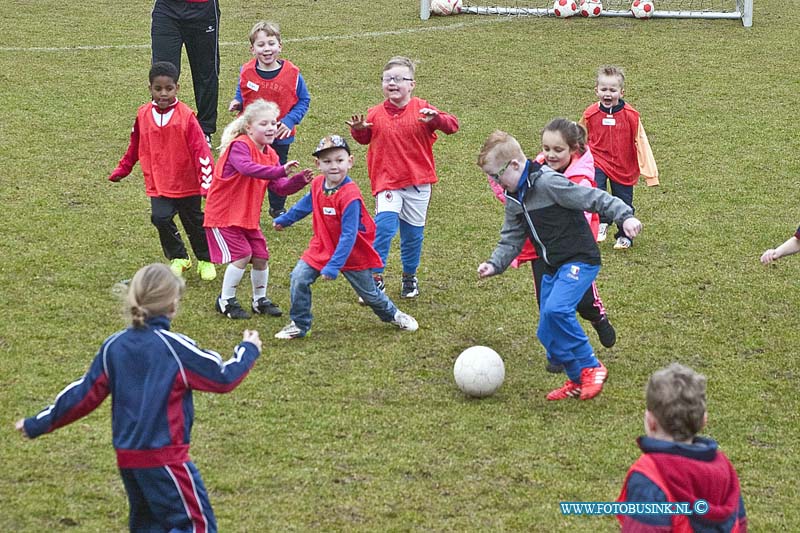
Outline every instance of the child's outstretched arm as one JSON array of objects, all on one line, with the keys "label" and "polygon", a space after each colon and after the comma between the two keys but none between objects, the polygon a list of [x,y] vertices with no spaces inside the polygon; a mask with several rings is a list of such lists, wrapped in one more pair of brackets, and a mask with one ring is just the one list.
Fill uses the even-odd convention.
[{"label": "child's outstretched arm", "polygon": [[181,334],[172,331],[162,330],[161,333],[179,358],[183,367],[183,371],[180,375],[185,378],[185,385],[196,390],[219,393],[228,392],[236,388],[249,372],[261,352],[260,340],[257,332],[248,330],[244,332],[242,341],[234,349],[233,356],[225,362],[217,352],[199,348],[193,340]]},{"label": "child's outstretched arm", "polygon": [[353,114],[350,121],[346,121],[346,124],[350,127],[351,135],[359,144],[366,145],[371,141],[371,136],[372,132],[370,128],[374,125],[368,121],[366,115],[357,115]]},{"label": "child's outstretched arm", "polygon": [[438,130],[448,135],[457,132],[459,128],[459,123],[456,117],[448,113],[442,111],[432,106],[422,108],[419,112],[420,114],[419,121],[428,124],[431,130]]},{"label": "child's outstretched arm", "polygon": [[274,219],[273,224],[273,228],[277,231],[281,231],[285,228],[290,226],[312,213],[313,205],[311,193],[307,193],[284,214]]},{"label": "child's outstretched arm", "polygon": [[[307,168],[289,177],[272,180],[268,183],[268,188],[274,192],[282,196],[288,196],[297,192],[302,189],[313,180],[314,175],[312,170]],[[298,164],[297,161],[291,161],[284,166],[288,165],[291,163]]]},{"label": "child's outstretched arm", "polygon": [[793,236],[776,248],[767,250],[761,255],[760,260],[762,264],[767,265],[782,257],[795,254],[800,252],[800,238],[798,238],[798,234],[800,234],[800,228],[797,235]]},{"label": "child's outstretched arm", "polygon": [[[51,432],[76,420],[88,414],[101,404],[110,392],[108,378],[105,372],[103,362],[103,347],[100,352],[96,355],[86,374],[63,389],[57,396],[54,403],[44,409],[35,416],[22,420],[21,428],[18,421],[16,427],[26,437],[35,438],[43,434]],[[104,346],[113,341],[113,337],[106,342]]]},{"label": "child's outstretched arm", "polygon": [[138,160],[139,136],[138,119],[135,121],[131,131],[129,145],[127,151],[119,162],[117,166],[112,172],[108,179],[112,182],[118,182],[129,175],[133,167]]}]

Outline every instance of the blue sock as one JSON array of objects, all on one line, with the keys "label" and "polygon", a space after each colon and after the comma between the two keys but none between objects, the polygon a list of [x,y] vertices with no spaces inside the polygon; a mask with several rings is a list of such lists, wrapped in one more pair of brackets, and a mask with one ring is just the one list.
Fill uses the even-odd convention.
[{"label": "blue sock", "polygon": [[400,219],[399,227],[401,242],[401,257],[403,273],[410,274],[416,274],[420,261],[422,247],[424,236],[424,226],[414,226]]},{"label": "blue sock", "polygon": [[[373,246],[383,262],[385,267],[392,241],[398,230],[399,222],[399,214],[387,211],[379,213],[375,216],[376,229],[376,233]],[[384,268],[372,270],[376,273],[382,273]]]}]

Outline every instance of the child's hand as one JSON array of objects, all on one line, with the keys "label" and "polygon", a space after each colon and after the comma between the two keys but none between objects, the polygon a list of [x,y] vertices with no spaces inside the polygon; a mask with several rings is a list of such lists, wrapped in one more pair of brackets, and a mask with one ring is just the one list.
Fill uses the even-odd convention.
[{"label": "child's hand", "polygon": [[273,220],[273,229],[277,231],[283,231],[284,227],[284,226],[281,225],[276,223]]},{"label": "child's hand", "polygon": [[290,170],[295,167],[299,166],[299,162],[296,160],[292,160],[287,162],[287,163],[283,165],[285,172],[288,177],[289,174],[289,170]]},{"label": "child's hand", "polygon": [[420,115],[421,115],[418,119],[420,122],[427,123],[434,119],[439,113],[435,109],[427,108],[423,108],[419,110]]},{"label": "child's hand", "polygon": [[228,109],[228,111],[233,112],[237,112],[242,111],[242,102],[239,101],[235,99],[230,102]]},{"label": "child's hand", "polygon": [[480,264],[478,268],[478,272],[479,278],[485,278],[493,275],[496,273],[495,268],[492,264],[485,262]]},{"label": "child's hand", "polygon": [[768,249],[761,255],[760,260],[762,264],[766,265],[770,264],[779,258],[779,255],[777,254],[777,250],[773,249]]},{"label": "child's hand", "polygon": [[302,175],[304,180],[306,184],[310,183],[313,180],[314,176],[314,171],[308,168],[303,170],[297,175]]},{"label": "child's hand", "polygon": [[276,139],[284,139],[288,138],[291,134],[291,128],[287,127],[284,123],[278,121],[278,127],[276,135]]},{"label": "child's hand", "polygon": [[623,231],[628,237],[632,239],[638,235],[642,230],[643,227],[640,221],[634,217],[630,217],[623,222]]},{"label": "child's hand", "polygon": [[255,345],[260,353],[262,350],[262,342],[257,331],[255,330],[244,330],[243,335],[243,342],[249,342]]},{"label": "child's hand", "polygon": [[15,424],[15,429],[21,433],[25,438],[29,438],[29,437],[24,428],[24,419],[19,419]]},{"label": "child's hand", "polygon": [[130,174],[121,168],[117,167],[112,172],[108,179],[110,181],[115,183],[118,182]]},{"label": "child's hand", "polygon": [[355,130],[361,130],[366,129],[372,127],[373,124],[366,121],[366,116],[362,114],[363,115],[352,115],[351,120],[345,122],[349,127]]}]

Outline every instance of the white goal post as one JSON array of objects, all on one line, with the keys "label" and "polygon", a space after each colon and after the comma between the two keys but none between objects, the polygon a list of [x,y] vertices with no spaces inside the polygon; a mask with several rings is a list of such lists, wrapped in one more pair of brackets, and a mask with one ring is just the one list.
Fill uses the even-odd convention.
[{"label": "white goal post", "polygon": [[[656,8],[652,18],[685,18],[730,19],[741,20],[744,27],[752,27],[753,0],[654,0]],[[480,0],[462,0],[462,13],[486,15],[545,16],[553,16],[553,0],[504,0],[502,5],[488,5]],[[603,6],[602,16],[631,17],[630,6],[632,0],[602,0]],[[431,0],[421,0],[420,13],[421,19],[426,20],[430,17]]]}]

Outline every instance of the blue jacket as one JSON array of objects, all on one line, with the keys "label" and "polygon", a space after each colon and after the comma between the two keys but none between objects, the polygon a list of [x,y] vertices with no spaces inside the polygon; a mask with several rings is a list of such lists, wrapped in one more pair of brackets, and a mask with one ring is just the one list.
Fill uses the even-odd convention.
[{"label": "blue jacket", "polygon": [[101,404],[108,394],[112,394],[112,422],[113,444],[117,453],[117,461],[120,468],[150,468],[187,460],[194,414],[192,390],[222,393],[232,390],[243,380],[259,355],[257,347],[247,341],[235,347],[233,357],[226,362],[215,352],[198,348],[192,339],[169,330],[170,322],[168,318],[161,316],[148,320],[143,328],[130,328],[116,333],[105,340],[84,376],[70,384],[58,394],[54,403],[23,422],[27,436],[34,438],[68,424],[88,414]]}]

